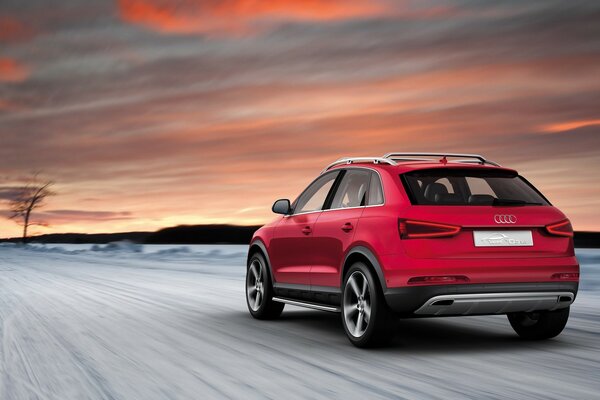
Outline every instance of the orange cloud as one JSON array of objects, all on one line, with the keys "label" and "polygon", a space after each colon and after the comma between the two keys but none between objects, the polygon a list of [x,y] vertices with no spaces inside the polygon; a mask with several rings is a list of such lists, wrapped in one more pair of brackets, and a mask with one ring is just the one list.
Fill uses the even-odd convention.
[{"label": "orange cloud", "polygon": [[0,42],[12,42],[21,40],[29,38],[31,36],[31,32],[29,28],[19,20],[8,16],[4,16],[0,15]]},{"label": "orange cloud", "polygon": [[4,111],[8,111],[12,110],[17,109],[17,106],[12,102],[5,99],[0,98],[0,112]]},{"label": "orange cloud", "polygon": [[364,16],[379,15],[386,11],[386,7],[377,1],[363,0],[304,0],[300,1],[292,0],[239,0],[217,1],[182,0],[118,0],[119,13],[124,21],[145,26],[162,32],[175,33],[206,33],[221,32],[234,33],[248,30],[252,22],[263,19],[282,20],[333,20]]},{"label": "orange cloud", "polygon": [[15,60],[10,58],[0,58],[0,82],[20,82],[26,79],[29,74],[28,72],[28,68],[21,64]]},{"label": "orange cloud", "polygon": [[554,133],[567,131],[589,126],[600,125],[600,119],[593,119],[595,120],[590,120],[570,121],[568,122],[551,124],[542,126],[541,129],[543,132]]}]

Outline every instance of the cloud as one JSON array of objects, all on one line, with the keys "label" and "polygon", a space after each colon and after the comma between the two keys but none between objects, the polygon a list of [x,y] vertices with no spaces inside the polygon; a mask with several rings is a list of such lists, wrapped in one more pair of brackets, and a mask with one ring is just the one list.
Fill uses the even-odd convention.
[{"label": "cloud", "polygon": [[38,213],[42,219],[48,220],[48,222],[61,223],[79,221],[110,221],[128,219],[133,218],[131,212],[123,211],[124,212],[103,211],[73,210],[51,210]]},{"label": "cloud", "polygon": [[0,201],[4,200],[9,201],[10,201],[17,198],[21,192],[22,188],[23,187],[11,186],[6,186],[4,187],[0,187]]},{"label": "cloud", "polygon": [[2,85],[0,92],[0,172],[11,177],[33,169],[42,170],[60,185],[59,195],[49,199],[48,210],[79,210],[83,198],[91,210],[132,209],[131,217],[116,215],[53,214],[55,230],[101,231],[156,228],[179,223],[224,222],[260,223],[270,219],[270,206],[275,198],[296,196],[323,166],[339,157],[379,154],[394,150],[480,152],[501,163],[519,169],[572,216],[576,227],[600,227],[589,205],[598,197],[593,191],[594,171],[600,168],[598,113],[600,86],[596,78],[600,47],[597,2],[580,2],[569,7],[553,1],[476,3],[457,1],[448,6],[434,2],[279,2],[225,2],[123,1],[118,4],[93,0],[73,0],[48,14],[46,1],[32,0],[19,8],[18,17],[39,34],[26,43],[16,42],[6,46],[6,53],[36,72],[16,85]]},{"label": "cloud", "polygon": [[161,32],[176,33],[234,33],[247,32],[255,27],[259,21],[312,21],[335,20],[350,18],[363,18],[382,14],[389,9],[384,2],[377,0],[276,0],[272,1],[256,0],[228,0],[224,1],[210,0],[206,1],[196,0],[119,0],[118,5],[121,18],[127,22],[142,25]]},{"label": "cloud", "polygon": [[16,42],[28,39],[33,36],[30,28],[25,25],[22,21],[16,18],[10,16],[4,15],[0,15],[0,43],[9,43]]},{"label": "cloud", "polygon": [[[72,224],[77,224],[94,222],[97,223],[115,221],[130,220],[133,218],[132,213],[128,212],[98,211],[76,210],[50,210],[46,211],[42,210],[37,210],[32,215],[32,220],[36,223],[42,223],[51,227]],[[12,214],[7,210],[0,210],[0,216],[8,217]]]},{"label": "cloud", "polygon": [[540,130],[544,132],[552,133],[568,131],[590,126],[600,126],[600,119],[595,119],[591,120],[570,121],[555,123],[541,126]]},{"label": "cloud", "polygon": [[8,58],[0,58],[0,82],[21,82],[25,80],[28,76],[29,72],[28,68],[14,59]]},{"label": "cloud", "polygon": [[0,112],[6,111],[17,110],[18,108],[18,106],[12,102],[4,99],[0,98]]}]

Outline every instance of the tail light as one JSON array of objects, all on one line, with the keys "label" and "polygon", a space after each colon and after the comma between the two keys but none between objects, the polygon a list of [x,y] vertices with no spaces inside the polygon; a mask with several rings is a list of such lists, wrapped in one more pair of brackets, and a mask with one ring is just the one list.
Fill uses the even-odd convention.
[{"label": "tail light", "polygon": [[557,223],[551,224],[546,226],[546,230],[549,234],[559,236],[569,237],[573,237],[573,232],[572,225],[568,219]]},{"label": "tail light", "polygon": [[460,226],[428,222],[400,219],[398,223],[399,232],[402,239],[429,238],[437,238],[454,236],[461,230]]}]

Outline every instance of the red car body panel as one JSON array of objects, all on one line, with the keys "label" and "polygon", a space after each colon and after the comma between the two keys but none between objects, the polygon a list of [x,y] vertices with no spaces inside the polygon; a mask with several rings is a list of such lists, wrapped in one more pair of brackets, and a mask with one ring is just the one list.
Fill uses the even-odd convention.
[{"label": "red car body panel", "polygon": [[322,212],[319,216],[314,231],[314,246],[311,250],[313,261],[310,272],[311,280],[311,285],[336,287],[340,287],[340,278],[343,264],[340,261],[344,259],[345,255],[354,243],[355,233],[359,231],[359,220],[364,210],[364,206],[359,208],[337,209]]},{"label": "red car body panel", "polygon": [[315,243],[315,239],[313,233],[315,224],[321,212],[310,213],[288,216],[280,219],[273,229],[273,234],[268,247],[275,282],[310,285],[310,270],[313,263],[313,250]]}]

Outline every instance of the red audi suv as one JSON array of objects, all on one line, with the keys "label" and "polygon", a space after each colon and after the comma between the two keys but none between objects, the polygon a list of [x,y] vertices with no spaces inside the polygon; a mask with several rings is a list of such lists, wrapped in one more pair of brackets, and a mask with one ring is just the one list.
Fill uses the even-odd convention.
[{"label": "red audi suv", "polygon": [[567,323],[569,308],[578,291],[579,265],[574,253],[572,226],[568,219],[516,170],[502,167],[477,154],[391,153],[381,157],[343,158],[330,165],[291,203],[286,199],[275,201],[272,211],[282,216],[258,230],[251,241],[247,263],[246,292],[247,305],[252,316],[259,319],[277,318],[287,304],[340,313],[344,329],[351,343],[361,348],[386,343],[397,317],[451,316],[505,314],[518,336],[527,339],[547,339],[558,335]]}]

